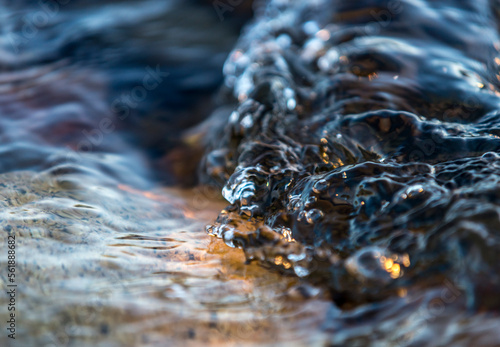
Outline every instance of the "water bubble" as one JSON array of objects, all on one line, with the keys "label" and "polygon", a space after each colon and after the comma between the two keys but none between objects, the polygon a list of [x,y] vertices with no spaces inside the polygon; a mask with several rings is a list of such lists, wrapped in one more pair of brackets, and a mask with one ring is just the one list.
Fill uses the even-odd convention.
[{"label": "water bubble", "polygon": [[317,209],[313,209],[309,211],[308,211],[306,215],[306,219],[309,224],[313,224],[319,221],[324,217],[324,213],[321,211]]},{"label": "water bubble", "polygon": [[323,192],[328,189],[330,184],[327,180],[323,179],[322,179],[318,181],[313,185],[313,191],[317,194],[319,194]]},{"label": "water bubble", "polygon": [[304,205],[304,207],[309,208],[318,201],[318,197],[314,195],[310,196],[309,196]]},{"label": "water bubble", "polygon": [[391,278],[386,270],[385,270],[383,262],[381,262],[381,258],[384,257],[385,252],[383,249],[376,247],[366,247],[356,252],[353,256],[348,258],[345,264],[348,271],[362,279],[366,279],[387,281]]},{"label": "water bubble", "polygon": [[492,152],[488,152],[484,154],[483,154],[481,158],[485,161],[488,162],[493,162],[499,159],[500,157],[497,153]]},{"label": "water bubble", "polygon": [[417,184],[409,187],[406,189],[404,195],[403,193],[404,199],[409,198],[411,198],[423,193],[424,192],[424,188],[421,184]]}]

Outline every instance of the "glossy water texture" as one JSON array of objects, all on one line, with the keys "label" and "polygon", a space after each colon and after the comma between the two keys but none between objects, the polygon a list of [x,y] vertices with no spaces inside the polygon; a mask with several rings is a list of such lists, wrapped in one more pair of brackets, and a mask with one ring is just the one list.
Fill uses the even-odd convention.
[{"label": "glossy water texture", "polygon": [[[225,246],[223,242],[207,235],[204,228],[224,206],[220,192],[203,187],[183,191],[178,187],[195,182],[195,170],[200,152],[196,146],[197,132],[183,133],[209,114],[212,108],[212,95],[222,82],[222,66],[237,37],[245,13],[243,5],[220,21],[211,4],[183,1],[61,1],[1,1],[0,18],[0,246],[0,346],[227,346],[319,343],[323,336],[320,328],[330,304],[323,291],[299,282],[296,277],[285,277],[254,264],[246,265],[242,252]],[[8,339],[7,252],[8,234],[16,237],[16,340]]]},{"label": "glossy water texture", "polygon": [[207,231],[222,238],[228,245],[242,247],[248,260],[255,260],[328,290],[335,307],[330,310],[323,326],[332,345],[461,346],[495,346],[499,344],[500,238],[500,76],[499,5],[498,1],[408,0],[311,1],[275,0],[259,11],[254,22],[242,36],[224,66],[226,90],[234,105],[215,114],[227,120],[209,140],[210,148],[201,165],[205,181],[218,183],[230,204]]}]

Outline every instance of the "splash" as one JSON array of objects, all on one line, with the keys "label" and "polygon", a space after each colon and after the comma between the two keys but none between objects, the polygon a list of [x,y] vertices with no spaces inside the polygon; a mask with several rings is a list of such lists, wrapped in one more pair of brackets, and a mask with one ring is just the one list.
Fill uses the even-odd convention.
[{"label": "splash", "polygon": [[[243,248],[247,257],[329,289],[332,299],[343,310],[358,309],[351,315],[367,318],[371,314],[389,315],[388,307],[400,306],[406,312],[425,306],[447,282],[460,294],[446,305],[446,314],[438,320],[443,325],[453,314],[498,309],[499,259],[500,196],[498,192],[500,159],[500,94],[498,12],[497,3],[486,1],[310,1],[271,1],[241,38],[224,67],[226,86],[236,106],[212,141],[202,165],[206,180],[223,186],[223,194],[230,204],[208,230],[231,245]],[[422,334],[401,334],[394,339],[406,345],[420,341]],[[401,314],[396,319],[400,324],[420,325]],[[352,338],[345,332],[333,340],[344,344]],[[351,311],[341,311],[332,315],[335,320]],[[382,329],[382,323],[371,326],[370,331]],[[459,336],[449,336],[451,342]]]}]

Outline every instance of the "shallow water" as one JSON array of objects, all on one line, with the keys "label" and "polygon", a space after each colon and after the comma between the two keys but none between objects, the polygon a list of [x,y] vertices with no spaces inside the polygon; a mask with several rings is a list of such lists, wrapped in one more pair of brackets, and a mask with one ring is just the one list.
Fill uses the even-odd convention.
[{"label": "shallow water", "polygon": [[[202,346],[209,345],[386,346],[494,346],[500,343],[497,294],[500,287],[497,249],[500,242],[499,157],[500,64],[499,9],[496,1],[292,1],[256,2],[255,20],[239,35],[240,28],[251,15],[248,1],[216,9],[211,1],[19,1],[0,6],[0,222],[2,226],[0,268],[7,269],[8,235],[16,235],[16,340],[9,339],[3,323],[0,344],[16,346]],[[0,321],[8,320],[8,296],[0,297]],[[7,291],[8,271],[1,271],[2,290]]]},{"label": "shallow water", "polygon": [[52,171],[34,173],[25,171],[2,174],[2,227],[17,236],[17,283],[19,296],[16,307],[19,327],[14,345],[31,346],[58,346],[89,345],[112,346],[157,345],[233,345],[314,340],[319,336],[308,336],[303,329],[319,329],[318,312],[325,312],[325,300],[319,290],[312,292],[313,299],[305,301],[300,294],[297,280],[291,277],[284,278],[255,265],[245,265],[243,255],[204,233],[203,227],[220,207],[220,201],[212,201],[210,206],[200,205],[201,198],[210,193],[201,189],[186,191],[167,189],[143,192],[128,186],[99,185],[86,175],[70,173],[56,174]]}]

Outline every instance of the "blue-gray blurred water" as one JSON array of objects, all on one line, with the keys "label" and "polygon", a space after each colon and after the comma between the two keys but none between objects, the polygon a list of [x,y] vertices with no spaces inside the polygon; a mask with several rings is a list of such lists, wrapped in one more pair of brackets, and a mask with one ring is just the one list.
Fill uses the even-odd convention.
[{"label": "blue-gray blurred water", "polygon": [[[16,340],[11,340],[3,322],[0,345],[24,346],[253,345],[498,346],[499,232],[500,223],[499,164],[500,48],[497,1],[416,0],[303,1],[287,0],[255,1],[253,13],[251,1],[124,1],[45,0],[0,2],[0,179],[1,269],[7,269],[8,235],[16,237]],[[8,320],[8,296],[0,296],[0,320]],[[0,272],[2,292],[10,282],[7,270]],[[208,232],[245,251],[233,249],[204,232],[208,223]]]}]

